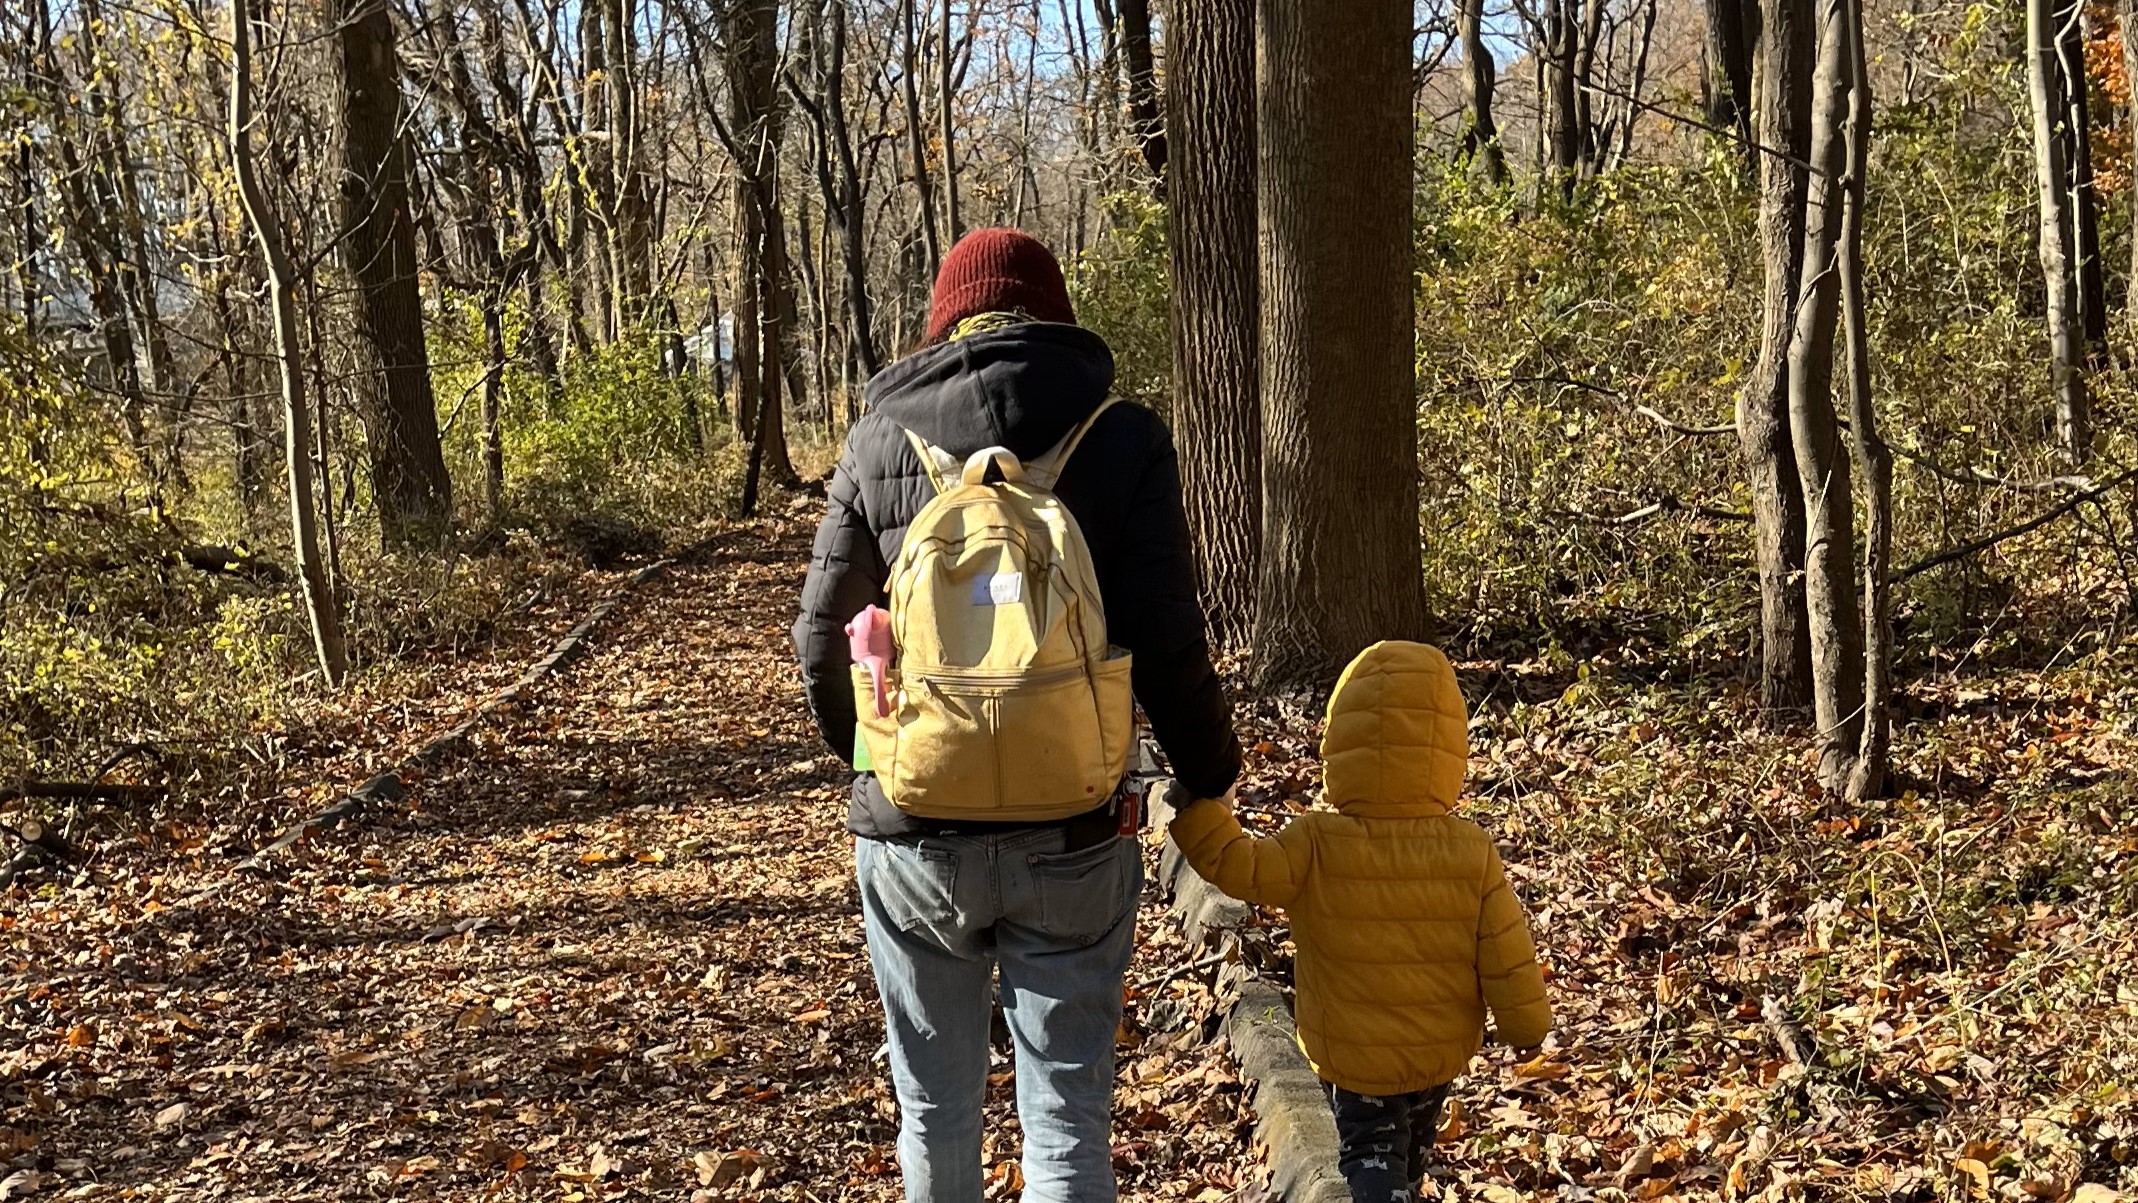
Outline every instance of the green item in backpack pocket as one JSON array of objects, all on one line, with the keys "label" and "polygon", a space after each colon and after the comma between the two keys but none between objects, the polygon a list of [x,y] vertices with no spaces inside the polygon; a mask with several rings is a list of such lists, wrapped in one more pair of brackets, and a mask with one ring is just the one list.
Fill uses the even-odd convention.
[{"label": "green item in backpack pocket", "polygon": [[870,752],[868,743],[857,721],[854,743],[853,767],[856,772],[873,772],[875,768]]}]

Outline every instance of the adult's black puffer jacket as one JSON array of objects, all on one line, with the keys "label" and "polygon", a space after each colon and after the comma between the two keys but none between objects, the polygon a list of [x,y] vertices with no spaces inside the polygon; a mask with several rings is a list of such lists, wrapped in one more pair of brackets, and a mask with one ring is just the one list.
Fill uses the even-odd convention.
[{"label": "adult's black puffer jacket", "polygon": [[[1031,322],[932,347],[891,366],[870,382],[868,411],[849,431],[845,453],[833,476],[793,634],[813,715],[828,745],[851,761],[856,721],[845,624],[864,607],[886,604],[887,579],[908,527],[934,491],[904,430],[960,456],[997,444],[1028,460],[1052,449],[1106,398],[1115,374],[1111,352],[1097,335],[1074,325]],[[1136,405],[1117,404],[1093,424],[1066,465],[1055,491],[1078,521],[1093,556],[1111,641],[1133,653],[1133,688],[1178,779],[1199,796],[1219,796],[1232,784],[1240,763],[1228,702],[1209,658],[1174,450],[1169,431],[1155,415]],[[856,775],[848,826],[857,835],[883,839],[952,826],[913,818],[891,806],[871,774]]]}]

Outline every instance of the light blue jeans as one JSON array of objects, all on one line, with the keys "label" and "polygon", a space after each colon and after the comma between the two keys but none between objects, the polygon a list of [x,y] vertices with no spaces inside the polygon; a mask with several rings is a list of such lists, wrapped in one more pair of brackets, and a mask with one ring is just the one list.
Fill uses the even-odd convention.
[{"label": "light blue jeans", "polygon": [[1062,830],[1042,828],[1007,835],[941,836],[856,841],[857,872],[871,958],[886,1017],[892,1072],[900,1110],[899,1154],[908,1203],[979,1203],[983,1196],[981,1152],[995,968],[1000,967],[1002,1005],[1015,1041],[1017,1107],[1022,1129],[1025,1203],[1105,1203],[1116,1198],[1111,1155],[1111,1111],[1116,1039],[1143,871],[1138,841],[1122,839],[1067,853]]}]

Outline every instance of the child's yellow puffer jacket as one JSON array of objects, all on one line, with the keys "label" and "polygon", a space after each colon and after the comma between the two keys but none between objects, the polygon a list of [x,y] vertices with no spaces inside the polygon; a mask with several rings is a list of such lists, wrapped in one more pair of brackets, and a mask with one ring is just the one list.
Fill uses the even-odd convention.
[{"label": "child's yellow puffer jacket", "polygon": [[1440,650],[1416,643],[1384,642],[1367,649],[1346,669],[1330,701],[1324,738],[1325,796],[1341,813],[1303,813],[1269,840],[1248,836],[1222,802],[1198,802],[1175,816],[1170,831],[1193,868],[1232,897],[1286,908],[1296,946],[1297,1021],[1302,1046],[1320,1077],[1357,1094],[1384,1096],[1423,1090],[1456,1078],[1481,1046],[1486,1006],[1494,1012],[1499,1040],[1519,1048],[1539,1044],[1550,1029],[1550,1013],[1526,918],[1507,884],[1494,842],[1477,824],[1449,815],[1467,766],[1466,714],[1452,668]]}]

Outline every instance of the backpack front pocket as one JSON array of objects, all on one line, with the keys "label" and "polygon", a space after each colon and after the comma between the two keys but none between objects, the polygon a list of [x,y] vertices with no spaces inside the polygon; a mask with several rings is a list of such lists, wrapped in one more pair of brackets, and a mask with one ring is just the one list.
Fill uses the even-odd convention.
[{"label": "backpack front pocket", "polygon": [[895,724],[896,760],[888,773],[878,770],[892,804],[909,813],[930,818],[992,818],[1001,791],[994,753],[1000,727],[1000,688],[962,680],[947,672],[904,675],[898,705],[890,721]]},{"label": "backpack front pocket", "polygon": [[1104,804],[1114,784],[1106,772],[1107,751],[1091,679],[1080,665],[1048,679],[1030,682],[1004,692],[1000,701],[1001,725],[995,748],[1004,793],[1001,802],[1007,819],[1032,815],[1059,817]]}]

